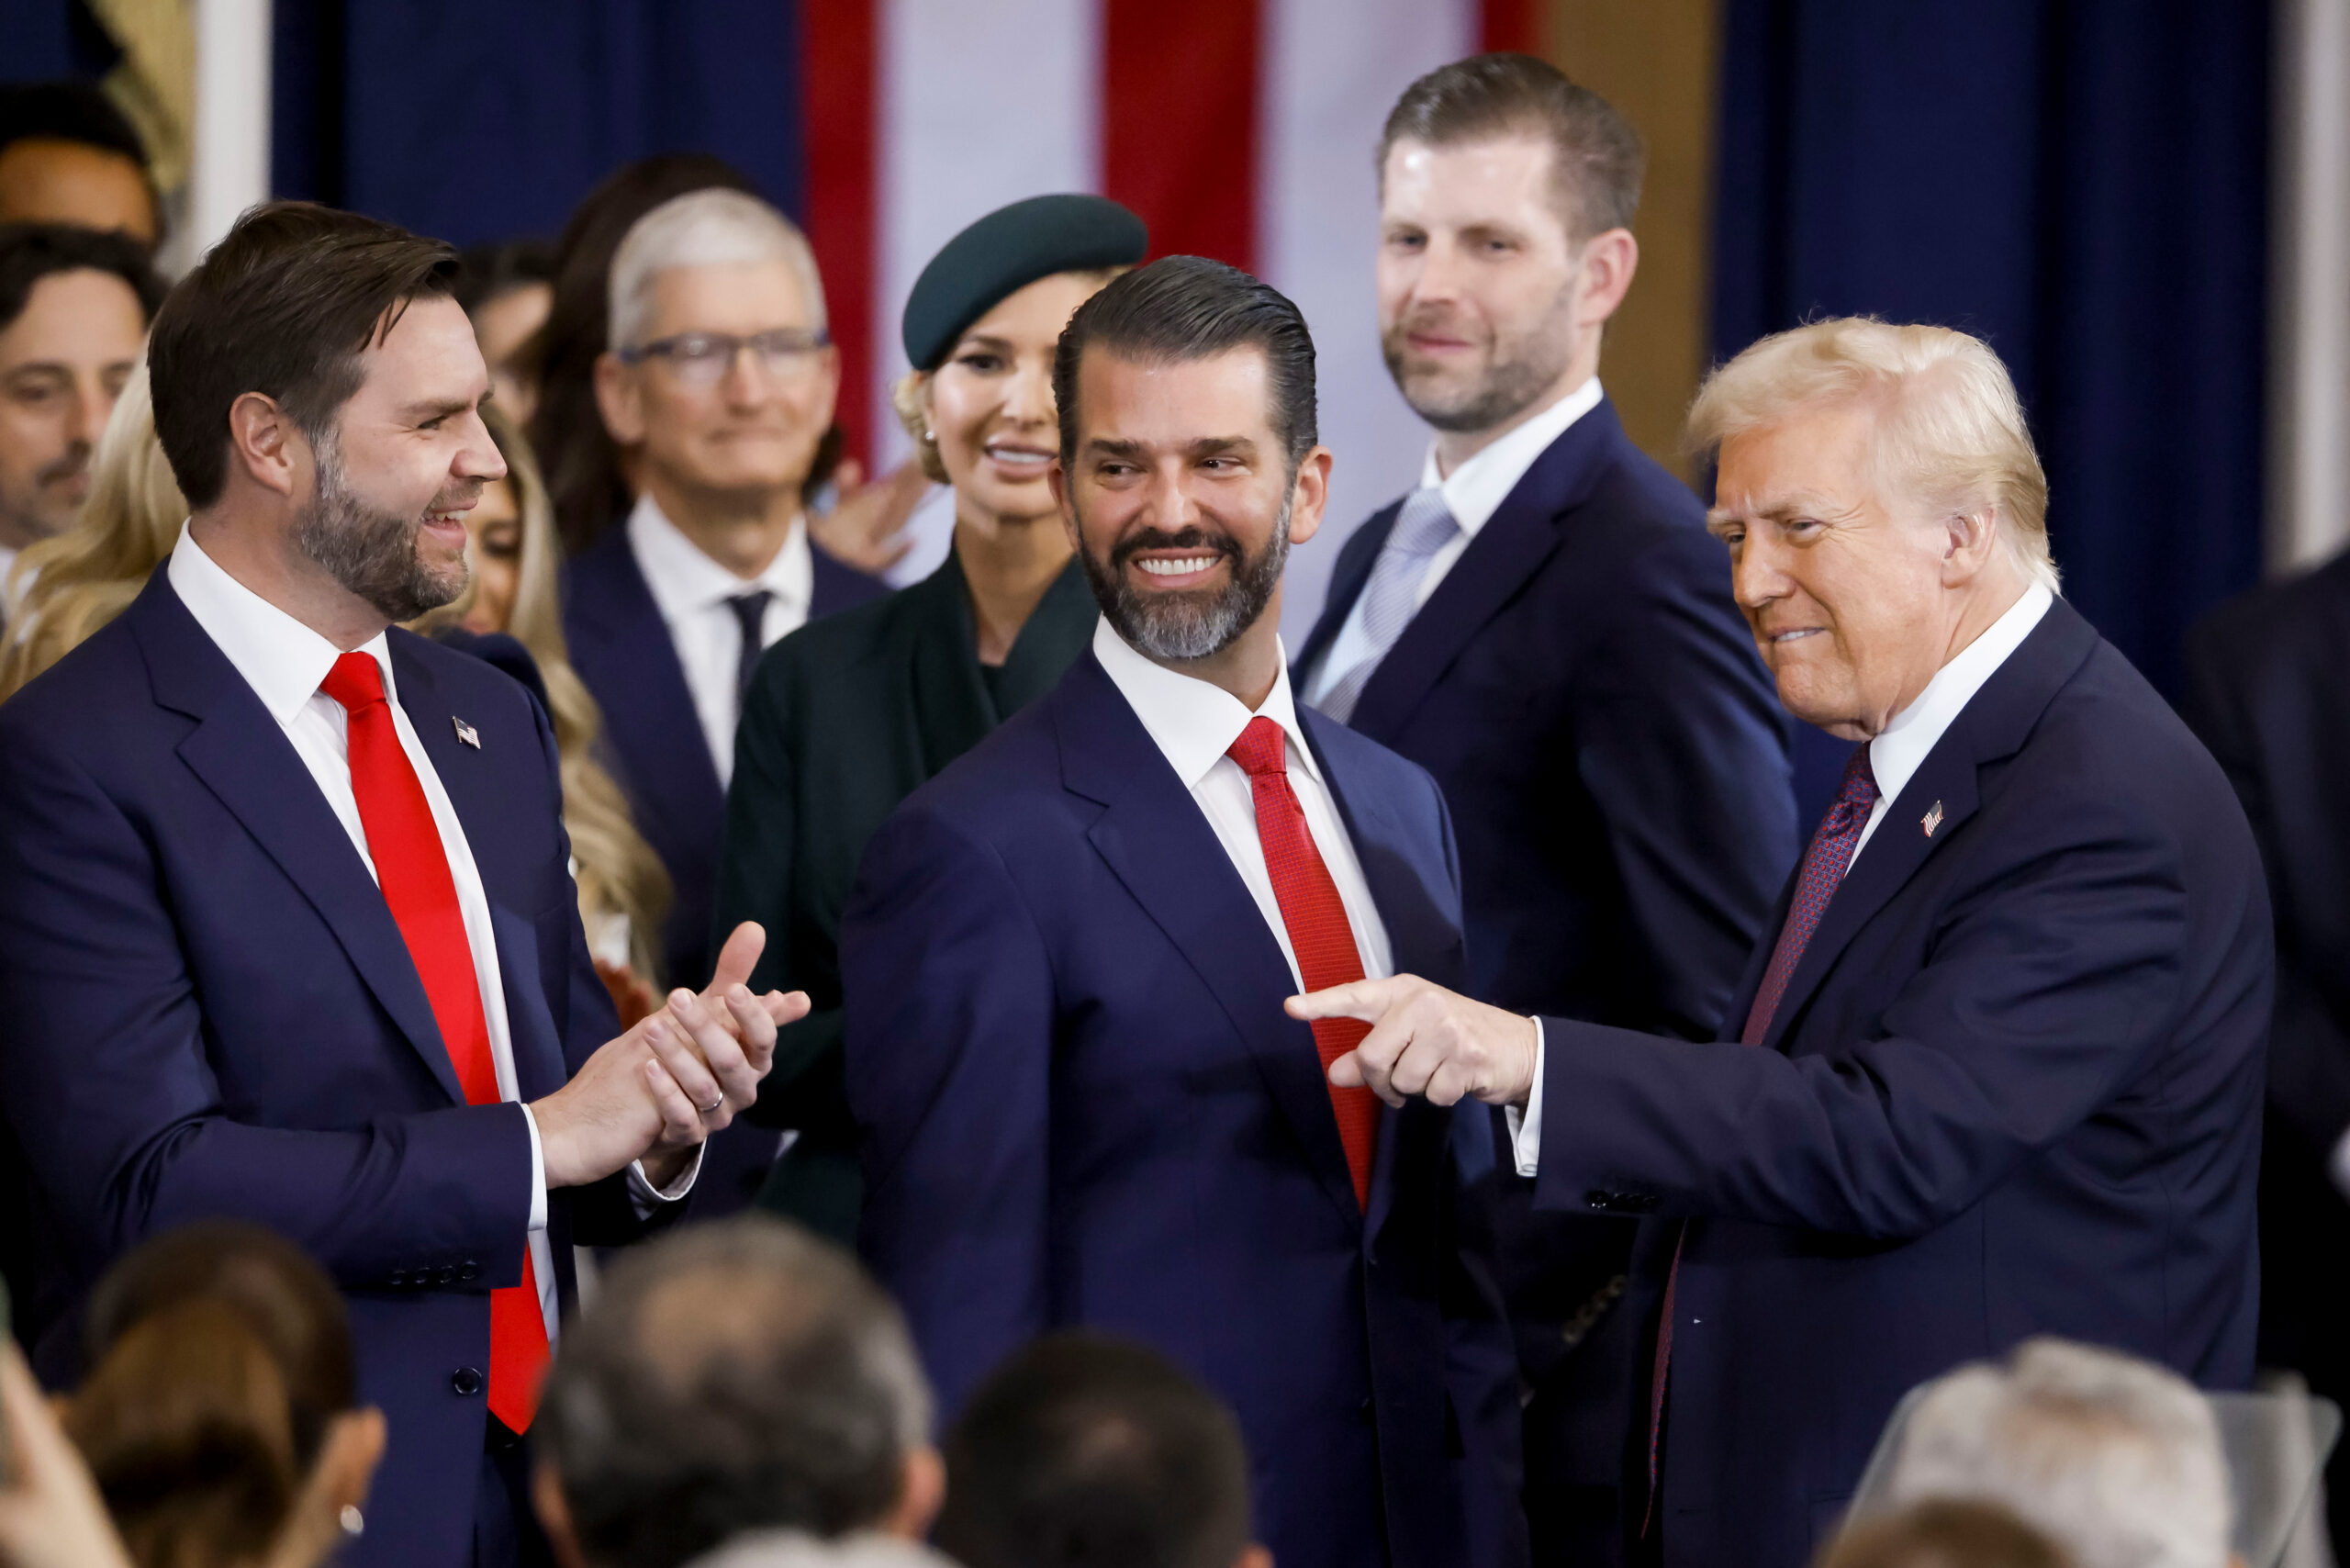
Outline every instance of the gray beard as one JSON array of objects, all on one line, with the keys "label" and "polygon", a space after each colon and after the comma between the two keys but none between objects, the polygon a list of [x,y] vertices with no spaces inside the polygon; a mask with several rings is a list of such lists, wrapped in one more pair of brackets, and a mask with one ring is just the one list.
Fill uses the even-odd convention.
[{"label": "gray beard", "polygon": [[422,517],[402,517],[373,509],[345,485],[337,452],[329,439],[317,442],[317,495],[297,528],[296,545],[346,589],[394,622],[405,622],[454,599],[464,588],[469,572],[461,562],[451,581],[435,577],[421,559],[418,546]]},{"label": "gray beard", "polygon": [[1262,615],[1281,580],[1288,551],[1291,502],[1286,499],[1270,543],[1256,558],[1237,561],[1231,580],[1223,589],[1146,596],[1128,585],[1123,572],[1125,558],[1143,548],[1225,543],[1193,527],[1171,535],[1137,536],[1115,548],[1108,564],[1097,561],[1091,551],[1080,548],[1080,558],[1100,608],[1114,631],[1135,649],[1156,660],[1188,663],[1222,652]]}]

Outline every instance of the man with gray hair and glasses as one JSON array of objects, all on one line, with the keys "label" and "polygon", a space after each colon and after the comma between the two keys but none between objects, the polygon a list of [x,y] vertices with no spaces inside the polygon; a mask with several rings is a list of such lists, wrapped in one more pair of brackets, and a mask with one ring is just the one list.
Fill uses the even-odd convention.
[{"label": "man with gray hair and glasses", "polygon": [[595,1304],[566,1327],[540,1406],[535,1501],[562,1568],[676,1568],[716,1551],[739,1567],[817,1560],[816,1541],[842,1562],[942,1562],[926,1553],[891,1550],[872,1537],[920,1541],[943,1499],[944,1463],[929,1441],[933,1398],[900,1312],[850,1256],[793,1225],[755,1215],[669,1236],[624,1258],[606,1277]]},{"label": "man with gray hair and glasses", "polygon": [[1975,1498],[2000,1503],[2060,1545],[2076,1568],[2225,1568],[2231,1558],[2232,1504],[2226,1459],[2210,1404],[2179,1375],[2134,1357],[2044,1337],[2025,1342],[2004,1363],[1967,1365],[1935,1383],[1908,1418],[1879,1502],[1895,1506],[1930,1498]]},{"label": "man with gray hair and glasses", "polygon": [[2210,1388],[2242,1388],[2251,1378],[2259,1274],[2254,1220],[2266,1041],[2275,963],[2267,894],[2249,828],[2226,778],[2162,698],[2055,591],[2043,476],[2010,380],[1987,344],[1951,329],[1844,318],[1763,339],[1708,377],[1690,417],[1695,444],[1719,460],[1709,527],[1728,549],[1736,597],[1788,711],[1854,744],[1841,785],[1749,962],[1718,1044],[1490,1007],[1402,972],[1292,1000],[1292,1015],[1373,1025],[1329,1077],[1382,1096],[1502,1104],[1538,1208],[1642,1215],[1632,1272],[1648,1300],[1623,1526],[1641,1556],[1673,1564],[1798,1564],[1850,1496],[1878,1429],[1908,1388],[2044,1332],[2129,1349]]}]

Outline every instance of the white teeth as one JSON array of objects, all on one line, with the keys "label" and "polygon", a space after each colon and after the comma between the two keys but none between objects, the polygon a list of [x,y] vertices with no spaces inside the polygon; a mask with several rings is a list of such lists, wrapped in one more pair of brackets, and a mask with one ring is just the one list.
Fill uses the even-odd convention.
[{"label": "white teeth", "polygon": [[1159,576],[1175,576],[1204,571],[1214,564],[1218,557],[1212,555],[1171,560],[1155,559],[1141,560],[1136,563],[1144,571]]},{"label": "white teeth", "polygon": [[1030,450],[991,446],[986,449],[989,455],[999,461],[1010,464],[1042,466],[1052,459],[1049,454]]}]

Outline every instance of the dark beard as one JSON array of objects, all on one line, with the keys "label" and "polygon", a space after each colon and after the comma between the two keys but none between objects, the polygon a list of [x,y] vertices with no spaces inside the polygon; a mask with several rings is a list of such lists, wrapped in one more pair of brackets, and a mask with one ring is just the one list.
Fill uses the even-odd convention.
[{"label": "dark beard", "polygon": [[1526,410],[1563,375],[1572,354],[1572,334],[1561,328],[1570,302],[1564,294],[1548,320],[1512,347],[1508,357],[1497,357],[1478,385],[1449,401],[1436,401],[1406,381],[1404,370],[1404,326],[1382,335],[1382,355],[1393,380],[1416,415],[1434,429],[1449,431],[1480,431],[1494,429]]},{"label": "dark beard", "polygon": [[297,546],[344,588],[394,622],[405,622],[454,599],[466,586],[468,571],[462,559],[450,578],[437,577],[422,560],[419,548],[422,517],[404,517],[374,510],[345,485],[337,454],[329,442],[317,444],[317,496],[296,531]]},{"label": "dark beard", "polygon": [[[1229,535],[1192,527],[1173,532],[1146,532],[1120,541],[1105,564],[1080,545],[1080,559],[1100,608],[1116,633],[1136,650],[1157,660],[1185,662],[1208,657],[1224,650],[1263,614],[1280,582],[1286,561],[1291,505],[1286,499],[1270,543],[1253,558],[1242,556]],[[1230,582],[1224,588],[1147,595],[1131,588],[1124,572],[1132,556],[1144,550],[1178,548],[1216,552],[1234,563]]]}]

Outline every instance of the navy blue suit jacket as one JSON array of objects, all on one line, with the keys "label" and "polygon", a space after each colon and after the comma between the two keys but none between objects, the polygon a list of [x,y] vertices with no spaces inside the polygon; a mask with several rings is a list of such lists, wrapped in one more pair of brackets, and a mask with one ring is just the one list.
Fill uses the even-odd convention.
[{"label": "navy blue suit jacket", "polygon": [[[672,641],[630,545],[626,526],[615,526],[566,566],[563,599],[564,626],[572,666],[601,708],[615,772],[631,803],[637,827],[658,856],[672,879],[674,901],[662,942],[667,985],[693,988],[706,983],[715,955],[711,944],[718,860],[724,823],[725,796]],[[885,584],[841,564],[813,543],[812,620],[888,592]]]},{"label": "navy blue suit jacket", "polygon": [[[1551,1207],[1645,1213],[1639,1267],[1661,1283],[1686,1219],[1675,1297],[1660,1509],[1665,1562],[1796,1568],[1834,1522],[1897,1399],[1912,1385],[2044,1332],[2121,1348],[2218,1388],[2244,1387],[2252,1373],[2258,1281],[2254,1205],[2266,1042],[2275,969],[2267,890],[2244,813],[2213,760],[2129,664],[2061,599],[1961,712],[1883,817],[1829,904],[1760,1046],[1672,1041],[1549,1017],[1539,1193]],[[1729,1015],[1742,1022],[1768,955],[1761,944]],[[1628,1441],[1645,1453],[1645,1412]]]},{"label": "navy blue suit jacket", "polygon": [[[229,1215],[265,1224],[303,1246],[346,1292],[359,1355],[361,1396],[386,1412],[391,1439],[351,1562],[462,1567],[469,1562],[487,1409],[479,1374],[489,1366],[489,1289],[520,1282],[531,1200],[530,1138],[520,1104],[467,1106],[399,929],[338,818],[263,702],[189,614],[160,568],[126,612],[0,708],[0,1078],[11,1196],[31,1209],[38,1248],[26,1281],[50,1330],[42,1359],[54,1368],[70,1359],[71,1305],[111,1260],[148,1235],[198,1217]],[[555,747],[544,717],[518,684],[481,661],[395,629],[390,635],[397,693],[464,824],[491,905],[521,1099],[552,1093],[619,1025],[588,955],[567,865]],[[559,1290],[571,1299],[571,1243],[621,1242],[641,1232],[620,1179],[549,1195]],[[453,718],[473,726],[480,746],[460,745]]]},{"label": "navy blue suit jacket", "polygon": [[[1449,1113],[1418,1103],[1382,1116],[1367,1213],[1358,1206],[1311,1031],[1281,1012],[1294,984],[1278,945],[1205,817],[1091,653],[1060,683],[907,800],[871,842],[840,928],[848,1098],[867,1137],[863,1249],[904,1307],[949,1410],[996,1361],[1041,1329],[1080,1324],[1136,1337],[1170,1353],[1235,1405],[1249,1448],[1260,1535],[1285,1568],[1441,1568],[1516,1562],[1515,1383],[1497,1303],[1463,1265],[1455,1227]],[[1455,849],[1441,798],[1423,771],[1309,711],[1302,715],[1403,969],[1462,978]]]}]

